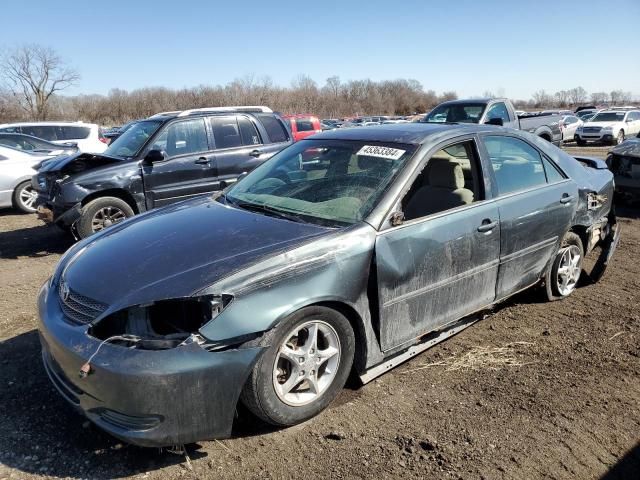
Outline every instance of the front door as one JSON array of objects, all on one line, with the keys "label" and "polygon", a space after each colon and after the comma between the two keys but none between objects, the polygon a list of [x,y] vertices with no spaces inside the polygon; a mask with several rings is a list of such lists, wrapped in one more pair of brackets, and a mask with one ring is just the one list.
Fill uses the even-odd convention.
[{"label": "front door", "polygon": [[520,138],[503,135],[486,135],[481,138],[490,160],[496,187],[501,229],[500,265],[496,299],[498,300],[534,284],[542,277],[546,267],[557,251],[561,238],[570,227],[575,204],[578,200],[578,191],[576,183],[565,176],[555,164],[534,147]]},{"label": "front door", "polygon": [[213,191],[219,188],[219,183],[217,179],[216,160],[213,152],[210,147],[204,118],[191,118],[169,124],[164,131],[159,134],[148,149],[157,149],[165,152],[166,156],[164,161],[143,165],[143,178],[146,194],[147,208],[154,208],[193,196]]},{"label": "front door", "polygon": [[375,250],[380,318],[379,323],[381,348],[386,351],[401,345],[427,332],[437,329],[494,302],[500,243],[500,230],[497,204],[484,196],[478,154],[473,139],[447,146],[433,154],[401,203],[405,218],[402,225],[389,227],[378,234]]}]

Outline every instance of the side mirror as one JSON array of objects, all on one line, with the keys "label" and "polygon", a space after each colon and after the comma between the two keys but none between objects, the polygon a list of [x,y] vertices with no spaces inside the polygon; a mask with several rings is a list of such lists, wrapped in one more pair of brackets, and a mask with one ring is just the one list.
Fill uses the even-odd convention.
[{"label": "side mirror", "polygon": [[237,178],[237,179],[236,183],[240,181],[248,175],[248,172],[244,171],[246,172],[242,172]]},{"label": "side mirror", "polygon": [[161,150],[153,149],[148,152],[144,158],[145,162],[150,164],[162,161],[166,159],[166,154],[165,152]]},{"label": "side mirror", "polygon": [[493,117],[489,119],[484,123],[491,125],[502,126],[503,126],[503,122],[502,118],[497,117]]}]

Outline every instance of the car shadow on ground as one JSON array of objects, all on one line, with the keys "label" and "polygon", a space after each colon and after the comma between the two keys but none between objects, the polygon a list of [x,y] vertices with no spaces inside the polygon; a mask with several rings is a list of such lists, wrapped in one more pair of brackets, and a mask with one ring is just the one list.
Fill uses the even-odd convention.
[{"label": "car shadow on ground", "polygon": [[640,478],[640,442],[637,445],[626,453],[624,457],[619,460],[606,474],[602,476],[600,480],[619,480],[636,479]]},{"label": "car shadow on ground", "polygon": [[0,258],[13,259],[21,257],[43,257],[52,254],[60,254],[67,250],[74,242],[72,236],[54,226],[41,225],[43,226],[31,227],[4,232],[0,232]]},{"label": "car shadow on ground", "polygon": [[[0,399],[0,406],[4,419],[0,424],[0,463],[25,473],[58,477],[107,479],[125,477],[159,469],[172,465],[184,464],[186,456],[157,449],[137,447],[125,444],[101,431],[87,421],[62,399],[49,381],[41,362],[40,347],[36,329],[0,342],[0,383],[4,392]],[[200,445],[194,444],[186,447],[190,458],[196,459],[207,455],[199,450]]]}]

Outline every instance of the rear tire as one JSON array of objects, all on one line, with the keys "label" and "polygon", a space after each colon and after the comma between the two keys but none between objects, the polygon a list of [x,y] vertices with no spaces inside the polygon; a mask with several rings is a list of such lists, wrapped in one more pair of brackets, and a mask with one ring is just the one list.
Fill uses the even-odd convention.
[{"label": "rear tire", "polygon": [[567,297],[571,295],[575,289],[580,278],[584,256],[584,252],[582,241],[578,235],[572,232],[567,232],[563,238],[559,250],[545,276],[545,286],[546,296],[548,301],[556,301]]},{"label": "rear tire", "polygon": [[115,197],[100,197],[90,202],[83,207],[80,218],[76,223],[76,229],[79,237],[83,239],[114,224],[121,222],[135,214],[130,205],[122,199]]},{"label": "rear tire", "polygon": [[[355,349],[355,336],[349,321],[340,313],[329,308],[316,306],[303,308],[286,319],[261,339],[260,345],[269,346],[256,363],[245,385],[240,398],[243,404],[255,415],[267,423],[278,426],[291,426],[305,421],[317,415],[329,405],[343,388],[352,367]],[[316,343],[312,340],[315,325]]]},{"label": "rear tire", "polygon": [[21,183],[15,188],[12,199],[14,207],[24,213],[34,213],[36,210],[35,205],[35,201],[37,198],[37,192],[33,188],[30,181],[26,181]]}]

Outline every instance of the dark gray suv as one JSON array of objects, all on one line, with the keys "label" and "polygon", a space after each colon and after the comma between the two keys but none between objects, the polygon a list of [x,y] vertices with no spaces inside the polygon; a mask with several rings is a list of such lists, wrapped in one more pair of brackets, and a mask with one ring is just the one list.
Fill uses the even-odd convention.
[{"label": "dark gray suv", "polygon": [[252,170],[274,154],[292,142],[292,136],[285,122],[268,107],[218,107],[155,115],[135,124],[115,140],[103,154],[81,154],[64,157],[46,163],[32,179],[33,186],[39,193],[37,204],[39,218],[73,232],[76,237],[83,238],[136,214],[181,200],[222,189],[237,180],[239,176]]}]

